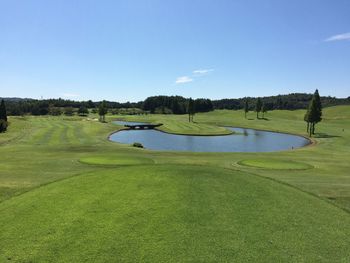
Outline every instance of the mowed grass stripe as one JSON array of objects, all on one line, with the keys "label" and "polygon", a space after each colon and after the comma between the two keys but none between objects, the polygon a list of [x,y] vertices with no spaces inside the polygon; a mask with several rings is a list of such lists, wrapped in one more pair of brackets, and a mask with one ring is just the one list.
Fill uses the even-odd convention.
[{"label": "mowed grass stripe", "polygon": [[60,134],[60,139],[59,139],[62,144],[70,144],[69,140],[68,139],[68,135],[69,125],[66,123],[65,122],[62,130]]},{"label": "mowed grass stripe", "polygon": [[52,136],[53,138],[54,133],[58,131],[56,130],[59,130],[60,126],[57,122],[53,122],[46,130],[45,134],[39,138],[38,142],[37,143],[41,145],[50,145],[53,141],[54,143]]},{"label": "mowed grass stripe", "polygon": [[98,172],[80,176],[49,185],[4,202],[0,204],[0,212],[4,215],[0,219],[0,223],[5,228],[0,234],[0,250],[3,258],[10,257],[13,261],[62,262],[173,262],[194,261],[225,262],[229,261],[274,262],[347,262],[350,258],[348,247],[350,240],[350,219],[348,214],[328,203],[284,185],[241,172],[225,170],[212,167],[163,165],[159,166],[138,166]]},{"label": "mowed grass stripe", "polygon": [[86,139],[90,137],[92,135],[88,134],[86,134],[81,130],[84,129],[84,126],[82,121],[66,121],[66,124],[68,128],[66,133],[67,135],[67,140],[66,138],[67,143],[71,144],[72,145],[77,145],[84,144]]},{"label": "mowed grass stripe", "polygon": [[77,138],[75,132],[75,128],[76,124],[74,122],[70,122],[68,127],[69,127],[68,131],[67,132],[67,139],[68,143],[72,145],[77,144]]},{"label": "mowed grass stripe", "polygon": [[41,144],[45,143],[50,136],[53,131],[54,122],[52,121],[48,121],[47,118],[42,118],[39,123],[37,120],[32,122],[32,123],[35,128],[35,129],[30,139],[29,141],[28,139],[28,144]]},{"label": "mowed grass stripe", "polygon": [[79,123],[75,123],[73,127],[74,127],[74,135],[76,139],[76,141],[80,144],[84,144],[84,143],[86,140],[87,135],[86,134],[83,129],[83,125],[82,122],[77,122]]},{"label": "mowed grass stripe", "polygon": [[56,123],[55,128],[52,134],[51,135],[50,141],[47,143],[50,145],[58,145],[66,143],[62,140],[61,141],[62,135],[64,132],[66,126],[67,128],[67,124],[61,121],[60,121]]}]

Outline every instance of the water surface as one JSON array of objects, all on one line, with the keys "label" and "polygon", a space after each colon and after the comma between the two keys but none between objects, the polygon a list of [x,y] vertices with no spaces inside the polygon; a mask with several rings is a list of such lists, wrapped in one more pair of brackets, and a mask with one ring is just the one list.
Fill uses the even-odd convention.
[{"label": "water surface", "polygon": [[[178,135],[166,133],[156,130],[123,130],[115,133],[110,136],[111,141],[127,144],[131,144],[135,142],[141,143],[145,148],[154,150],[173,151],[211,152],[269,152],[294,149],[302,147],[310,143],[310,141],[302,136],[258,130],[242,128],[226,127],[226,128],[237,133],[231,135],[209,136]],[[131,124],[141,124],[143,123],[121,122],[115,122],[120,125]]]}]

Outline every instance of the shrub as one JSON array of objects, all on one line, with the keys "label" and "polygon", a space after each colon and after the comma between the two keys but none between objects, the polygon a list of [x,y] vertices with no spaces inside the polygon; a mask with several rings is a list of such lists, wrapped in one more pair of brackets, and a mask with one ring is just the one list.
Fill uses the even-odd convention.
[{"label": "shrub", "polygon": [[64,112],[65,115],[68,116],[73,116],[74,114],[74,108],[72,107],[65,107]]},{"label": "shrub", "polygon": [[60,107],[58,107],[50,106],[49,109],[49,114],[53,116],[60,116],[62,113],[62,111]]},{"label": "shrub", "polygon": [[87,116],[89,113],[88,107],[87,109],[86,107],[82,105],[82,106],[79,107],[78,111],[78,115],[81,116]]},{"label": "shrub", "polygon": [[137,142],[134,142],[132,146],[135,147],[140,148],[144,148],[142,144]]}]

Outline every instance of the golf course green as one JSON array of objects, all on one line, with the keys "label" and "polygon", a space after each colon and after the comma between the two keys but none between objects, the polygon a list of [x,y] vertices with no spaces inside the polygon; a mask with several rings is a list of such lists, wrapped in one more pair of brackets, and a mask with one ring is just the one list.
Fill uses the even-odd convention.
[{"label": "golf course green", "polygon": [[195,114],[194,123],[188,123],[188,115],[157,115],[117,116],[107,115],[107,123],[100,123],[92,117],[9,117],[9,130],[0,136],[0,262],[350,262],[350,106],[337,106],[323,109],[323,121],[317,125],[313,144],[302,148],[286,151],[263,153],[202,153],[167,151],[151,151],[109,141],[108,136],[122,127],[112,123],[116,118],[133,121],[164,123],[159,129],[170,133],[208,135],[229,133],[222,126],[246,127],[256,129],[277,131],[307,136],[303,110],[277,110],[268,112],[265,119],[255,119],[255,113],[250,113],[246,119],[242,111],[218,110],[212,112]]}]

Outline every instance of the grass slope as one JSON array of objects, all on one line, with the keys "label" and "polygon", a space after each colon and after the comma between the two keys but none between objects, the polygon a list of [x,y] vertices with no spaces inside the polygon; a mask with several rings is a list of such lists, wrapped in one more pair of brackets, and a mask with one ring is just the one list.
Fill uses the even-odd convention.
[{"label": "grass slope", "polygon": [[[27,262],[59,261],[64,262],[77,262],[89,259],[94,262],[112,261],[111,254],[118,261],[171,261],[187,261],[229,261],[249,259],[253,261],[299,261],[311,262],[348,261],[350,194],[349,154],[350,150],[350,106],[342,106],[324,109],[324,122],[317,126],[316,145],[295,150],[273,153],[190,153],[149,151],[107,141],[108,134],[121,127],[110,123],[102,124],[87,118],[69,117],[10,117],[9,132],[0,135],[0,261]],[[275,111],[268,113],[265,120],[255,120],[252,112],[246,120],[242,111],[221,110],[203,114],[196,114],[194,124],[188,124],[186,116],[161,115],[135,116],[109,116],[109,120],[117,118],[142,121],[164,122],[163,130],[176,133],[220,133],[222,128],[216,125],[229,125],[287,132],[305,135],[304,111]],[[306,170],[280,169],[286,163],[303,164],[314,167]],[[266,168],[239,165],[240,161],[256,160]]]},{"label": "grass slope", "polygon": [[[321,197],[326,198],[350,211],[350,188],[349,159],[348,155],[350,151],[350,106],[337,106],[333,107],[325,108],[323,112],[323,121],[317,125],[317,133],[315,137],[317,145],[303,148],[297,150],[274,153],[249,153],[207,154],[200,160],[191,157],[199,155],[193,154],[185,155],[185,158],[181,158],[181,162],[210,164],[227,167],[235,166],[236,168],[253,172],[263,176],[275,179],[284,182]],[[250,112],[245,120],[243,111],[220,110],[207,113],[200,113],[195,115],[195,121],[200,124],[203,123],[213,125],[229,125],[239,127],[245,127],[299,134],[307,137],[306,129],[306,125],[303,119],[305,111],[301,110],[292,111],[280,110],[269,112],[265,115],[265,119],[256,120],[256,113]],[[257,158],[281,160],[282,162],[286,162],[290,161],[304,163],[315,168],[303,171],[272,171],[269,169],[264,170],[260,168],[248,167],[244,168],[237,162],[247,159],[257,159]],[[176,123],[179,121],[184,122],[187,116],[174,116],[170,115],[166,116],[153,115],[145,118],[152,118],[154,122],[163,118],[168,118],[168,121]],[[132,117],[124,117],[132,120],[141,120],[144,117],[134,116]],[[174,133],[181,133],[174,123]]]},{"label": "grass slope", "polygon": [[350,240],[350,218],[346,212],[316,198],[289,187],[245,173],[209,167],[191,166],[160,165],[155,167],[149,166],[141,166],[115,169],[79,176],[43,187],[0,204],[1,213],[0,224],[7,227],[0,232],[0,250],[4,260],[8,258],[16,262],[116,262],[127,261],[132,262],[231,261],[269,262],[274,261],[298,262],[329,261],[350,261],[350,251],[348,247]]},{"label": "grass slope", "polygon": [[95,156],[82,158],[79,160],[81,163],[94,165],[111,166],[136,165],[145,164],[154,164],[153,160],[152,159],[140,157],[127,157],[119,155],[109,155],[107,156]]},{"label": "grass slope", "polygon": [[239,161],[238,164],[247,166],[251,167],[255,167],[267,169],[292,170],[301,170],[314,168],[312,166],[304,163],[299,162],[295,162],[288,160],[276,160],[269,158],[271,159],[251,159]]}]

